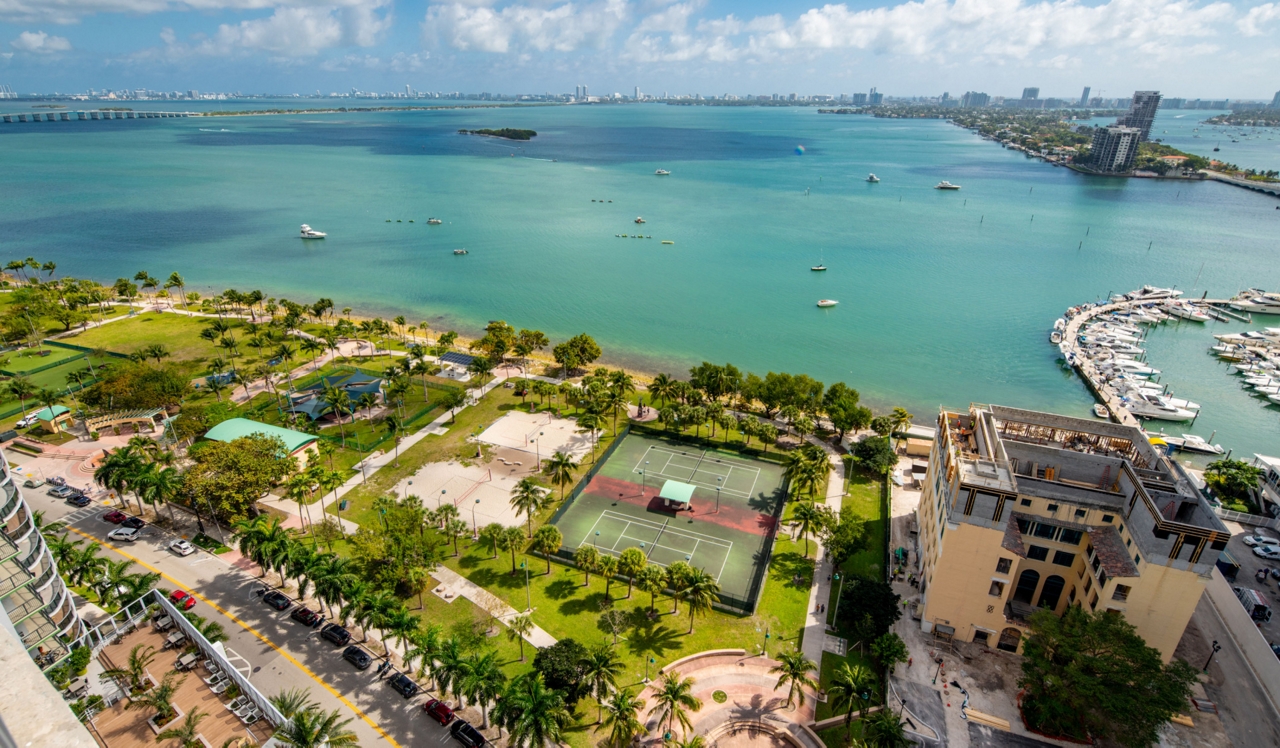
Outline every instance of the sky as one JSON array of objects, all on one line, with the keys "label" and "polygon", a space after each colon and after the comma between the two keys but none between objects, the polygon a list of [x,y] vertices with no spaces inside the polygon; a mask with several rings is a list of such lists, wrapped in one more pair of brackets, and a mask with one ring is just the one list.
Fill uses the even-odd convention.
[{"label": "sky", "polygon": [[960,95],[969,90],[1017,97],[1025,86],[1038,86],[1042,96],[1079,97],[1082,86],[1092,86],[1094,96],[1126,96],[1136,89],[1159,89],[1167,96],[1270,99],[1280,86],[1280,3],[1249,0],[1044,0],[861,0],[823,5],[799,0],[294,0],[0,0],[0,81],[19,93],[139,88],[260,93],[416,90],[511,93],[571,92],[581,83],[593,94],[624,93],[766,93],[834,94],[864,92],[873,87],[891,96]]}]

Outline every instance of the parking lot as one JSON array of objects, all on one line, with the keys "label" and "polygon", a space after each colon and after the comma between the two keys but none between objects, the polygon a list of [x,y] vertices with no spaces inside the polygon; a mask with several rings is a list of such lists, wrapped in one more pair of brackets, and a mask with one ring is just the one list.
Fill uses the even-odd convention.
[{"label": "parking lot", "polygon": [[[1270,622],[1259,622],[1259,628],[1269,643],[1280,643],[1280,582],[1269,572],[1274,569],[1280,571],[1280,560],[1265,560],[1254,554],[1252,549],[1243,541],[1246,535],[1259,534],[1277,539],[1277,545],[1280,545],[1280,538],[1272,531],[1245,527],[1243,533],[1234,535],[1228,545],[1228,552],[1240,565],[1240,570],[1232,586],[1257,590],[1271,606],[1274,614]],[[1257,580],[1256,575],[1260,569],[1268,569],[1268,578],[1264,581]]]}]

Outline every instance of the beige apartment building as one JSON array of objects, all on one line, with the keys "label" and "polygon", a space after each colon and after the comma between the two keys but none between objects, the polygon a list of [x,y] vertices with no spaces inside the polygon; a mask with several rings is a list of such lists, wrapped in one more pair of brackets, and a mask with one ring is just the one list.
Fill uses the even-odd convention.
[{"label": "beige apartment building", "polygon": [[971,405],[967,412],[941,411],[917,514],[922,598],[919,610],[923,630],[1019,653],[1031,613],[1046,607],[1059,615],[1076,603],[1091,611],[1115,611],[1125,616],[1150,645],[1170,659],[1230,533],[1179,467],[1155,449],[1138,428],[999,406]]}]

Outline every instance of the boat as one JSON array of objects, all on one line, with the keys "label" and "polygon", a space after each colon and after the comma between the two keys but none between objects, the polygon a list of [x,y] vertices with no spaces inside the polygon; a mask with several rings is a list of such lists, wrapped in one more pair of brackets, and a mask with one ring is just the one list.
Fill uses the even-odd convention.
[{"label": "boat", "polygon": [[1096,403],[1092,409],[1093,412],[1096,417],[1104,419],[1109,419],[1110,415],[1109,411],[1103,403]]},{"label": "boat", "polygon": [[1203,312],[1191,305],[1186,303],[1170,303],[1164,308],[1168,313],[1175,316],[1192,321],[1199,322],[1208,322],[1211,318]]},{"label": "boat", "polygon": [[960,190],[961,187],[953,184],[945,180],[944,180],[935,186],[935,189],[942,190]]},{"label": "boat", "polygon": [[672,174],[669,170],[662,169],[658,168],[660,169],[655,170],[655,175],[664,176]]},{"label": "boat", "polygon": [[643,224],[647,222],[641,217],[637,217],[634,221],[634,223],[639,224]]},{"label": "boat", "polygon": [[834,300],[826,299],[822,299],[817,302],[817,306],[824,308],[832,307],[836,306],[839,302]]},{"label": "boat", "polygon": [[1050,332],[1049,338],[1050,342],[1054,344],[1058,344],[1062,342],[1063,338],[1063,332],[1056,330]]},{"label": "boat", "polygon": [[442,220],[437,218],[431,217],[433,218],[428,218],[426,223],[429,225],[438,225],[442,224]]},{"label": "boat", "polygon": [[1185,451],[1191,451],[1209,454],[1223,454],[1224,450],[1220,445],[1210,443],[1201,437],[1191,434],[1182,434],[1183,442],[1181,449]]},{"label": "boat", "polygon": [[668,240],[663,240],[662,239],[661,244],[668,245],[674,245],[674,241]]},{"label": "boat", "polygon": [[825,271],[829,268],[822,264],[818,264],[820,265],[811,266],[811,271]]},{"label": "boat", "polygon": [[877,183],[881,181],[874,173],[870,173],[865,181],[872,183]]},{"label": "boat", "polygon": [[468,250],[464,249],[454,249],[453,252],[454,255],[464,255],[468,254]]},{"label": "boat", "polygon": [[302,224],[300,228],[300,238],[305,239],[323,239],[327,236],[326,233],[314,230],[308,224]]},{"label": "boat", "polygon": [[1196,419],[1196,412],[1170,406],[1160,405],[1143,400],[1136,400],[1126,399],[1125,406],[1134,416],[1149,419],[1176,421],[1187,421]]}]

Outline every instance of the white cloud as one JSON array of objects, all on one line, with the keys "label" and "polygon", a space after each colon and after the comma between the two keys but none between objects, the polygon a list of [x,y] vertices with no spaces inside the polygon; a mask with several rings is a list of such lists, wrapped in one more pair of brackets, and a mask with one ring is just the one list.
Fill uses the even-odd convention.
[{"label": "white cloud", "polygon": [[49,21],[60,23],[73,23],[88,15],[111,13],[146,14],[170,11],[211,11],[234,10],[245,11],[283,8],[317,8],[338,6],[355,8],[378,7],[386,3],[366,0],[0,0],[0,21],[22,22]]},{"label": "white cloud", "polygon": [[1267,3],[1251,8],[1245,16],[1237,22],[1237,27],[1246,36],[1260,36],[1266,32],[1260,27],[1274,20],[1280,20],[1280,3]]},{"label": "white cloud", "polygon": [[513,52],[526,50],[568,52],[585,47],[602,48],[626,20],[628,7],[625,0],[601,0],[600,2],[580,4],[569,2],[549,7],[512,5],[499,9],[473,6],[459,2],[429,6],[423,26],[425,37],[438,39],[457,49],[497,53]]},{"label": "white cloud", "polygon": [[72,49],[69,40],[63,37],[50,35],[43,31],[34,32],[24,31],[14,40],[10,42],[11,46],[19,51],[38,54],[47,54],[66,51]]},{"label": "white cloud", "polygon": [[172,28],[163,28],[160,35],[165,47],[140,51],[131,56],[134,60],[161,58],[173,60],[195,56],[228,56],[258,52],[270,53],[272,61],[280,62],[292,58],[313,57],[325,50],[337,47],[370,47],[376,45],[394,21],[388,6],[392,0],[367,0],[360,6],[279,7],[269,16],[220,25],[210,36],[195,35],[191,44],[179,42]]}]

